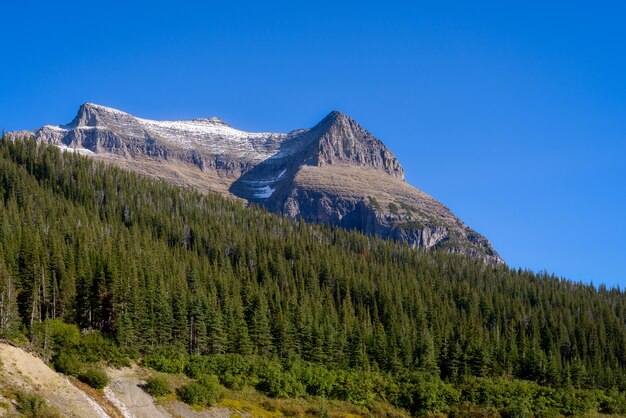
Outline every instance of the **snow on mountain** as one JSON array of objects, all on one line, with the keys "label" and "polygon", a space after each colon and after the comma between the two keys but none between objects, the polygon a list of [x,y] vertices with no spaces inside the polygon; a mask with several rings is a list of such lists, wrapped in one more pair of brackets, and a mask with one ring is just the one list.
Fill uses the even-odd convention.
[{"label": "snow on mountain", "polygon": [[413,246],[426,248],[445,246],[451,250],[497,263],[502,262],[489,242],[458,219],[440,202],[407,184],[404,179],[404,171],[394,154],[378,139],[347,115],[334,110],[313,127],[284,133],[243,131],[232,127],[217,117],[183,120],[158,121],[137,117],[119,110],[91,103],[81,105],[75,118],[68,125],[47,125],[33,132],[15,132],[14,136],[31,135],[40,140],[67,150],[98,158],[147,175],[208,191],[213,191],[264,206],[270,210],[293,218],[339,226],[406,242]]},{"label": "snow on mountain", "polygon": [[288,134],[264,132],[248,132],[236,129],[217,118],[170,121],[159,121],[137,118],[137,122],[142,125],[145,131],[155,136],[166,138],[167,142],[172,142],[187,148],[200,146],[213,153],[231,153],[239,156],[250,155],[257,159],[266,159],[277,152],[282,139],[286,138]]}]

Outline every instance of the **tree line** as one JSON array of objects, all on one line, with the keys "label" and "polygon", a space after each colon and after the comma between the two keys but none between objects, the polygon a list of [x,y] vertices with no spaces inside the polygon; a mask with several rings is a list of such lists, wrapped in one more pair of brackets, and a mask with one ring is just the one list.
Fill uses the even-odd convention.
[{"label": "tree line", "polygon": [[470,376],[526,379],[552,387],[626,389],[626,298],[621,290],[576,283],[549,275],[485,264],[481,261],[441,251],[414,250],[403,244],[336,228],[289,220],[221,197],[156,181],[28,139],[10,139],[4,136],[0,141],[0,332],[3,337],[32,336],[33,330],[47,319],[60,319],[84,330],[96,330],[126,352],[147,354],[166,347],[197,355],[237,355],[322,364],[330,368],[378,372],[419,371],[455,384]]}]

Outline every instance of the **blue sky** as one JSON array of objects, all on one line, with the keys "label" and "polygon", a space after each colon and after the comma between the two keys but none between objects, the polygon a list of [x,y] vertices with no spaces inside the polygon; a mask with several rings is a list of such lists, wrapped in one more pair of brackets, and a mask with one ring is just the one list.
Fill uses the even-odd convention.
[{"label": "blue sky", "polygon": [[218,116],[241,129],[282,131],[311,126],[334,108],[349,114],[386,143],[404,165],[408,182],[444,202],[469,225],[489,238],[510,266],[546,271],[575,280],[625,287],[626,182],[626,7],[617,2],[575,2],[549,5],[544,2],[325,2],[83,2],[4,2],[0,8],[2,19],[0,82],[0,127],[9,130],[70,122],[80,104],[89,101],[116,107],[143,117],[167,119]]}]

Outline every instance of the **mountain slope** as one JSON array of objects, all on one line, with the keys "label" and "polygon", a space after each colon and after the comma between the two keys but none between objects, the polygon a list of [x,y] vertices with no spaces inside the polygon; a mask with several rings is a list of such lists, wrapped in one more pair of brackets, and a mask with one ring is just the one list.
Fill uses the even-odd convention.
[{"label": "mountain slope", "polygon": [[26,131],[14,132],[12,136],[31,135],[42,141],[171,182],[242,199],[262,206],[291,218],[339,226],[406,242],[414,247],[427,248],[438,247],[498,264],[502,261],[487,239],[468,227],[441,203],[405,182],[403,169],[394,154],[380,141],[347,115],[334,111],[312,128],[296,130],[288,133],[253,133],[237,130],[218,118],[196,119],[185,121],[157,121],[142,119],[112,108],[88,103],[82,105],[73,121],[66,125],[54,126],[47,125],[32,132]]},{"label": "mountain slope", "polygon": [[626,414],[626,298],[621,290],[585,285],[438,251],[414,251],[406,246],[351,231],[292,221],[255,207],[247,208],[235,201],[160,182],[39,143],[2,138],[0,148],[0,337],[25,341],[27,334],[36,349],[50,351],[54,366],[73,374],[81,370],[67,366],[103,361],[120,365],[125,355],[144,355],[142,364],[169,373],[187,373],[189,379],[215,373],[224,384],[250,385],[268,396],[317,396],[367,405],[373,400],[382,400],[417,415],[454,410],[471,402],[498,409],[503,416],[579,416],[591,410]]}]

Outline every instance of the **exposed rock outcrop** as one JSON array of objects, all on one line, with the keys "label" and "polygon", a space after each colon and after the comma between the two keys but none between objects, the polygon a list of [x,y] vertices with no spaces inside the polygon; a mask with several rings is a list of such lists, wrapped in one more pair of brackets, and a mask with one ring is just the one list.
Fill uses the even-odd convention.
[{"label": "exposed rock outcrop", "polygon": [[118,110],[87,103],[82,105],[73,121],[66,125],[42,127],[33,132],[19,131],[12,136],[32,135],[39,140],[110,162],[136,171],[180,184],[187,184],[204,191],[213,191],[240,198],[291,218],[302,218],[308,221],[335,225],[405,242],[420,249],[438,247],[495,263],[503,262],[487,239],[468,227],[442,204],[404,181],[404,172],[396,157],[384,144],[347,115],[333,111],[312,128],[296,130],[288,133],[254,133],[237,130],[219,118],[205,118],[182,121],[156,121],[139,118]]}]

